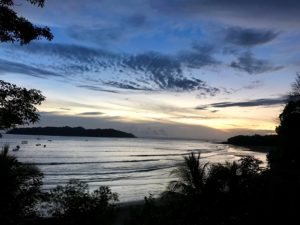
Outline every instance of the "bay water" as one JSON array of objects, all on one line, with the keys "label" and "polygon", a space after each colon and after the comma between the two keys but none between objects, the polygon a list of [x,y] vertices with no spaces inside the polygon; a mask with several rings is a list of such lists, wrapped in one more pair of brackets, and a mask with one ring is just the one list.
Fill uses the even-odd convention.
[{"label": "bay water", "polygon": [[120,202],[127,202],[141,200],[150,194],[156,196],[166,189],[167,183],[177,178],[170,176],[170,172],[181,162],[184,156],[192,152],[201,152],[201,159],[203,162],[220,163],[227,161],[239,160],[242,155],[252,155],[266,163],[266,153],[254,152],[246,148],[232,146],[205,141],[195,140],[148,139],[144,138],[103,138],[81,137],[44,136],[28,135],[14,135],[4,134],[0,141],[0,147],[9,144],[11,150],[19,145],[21,150],[15,151],[9,151],[14,155],[22,162],[35,164],[40,168],[44,175],[43,183],[44,181],[43,189],[48,190],[59,185],[64,185],[71,179],[78,179],[88,183],[91,191],[97,188],[101,185],[107,185],[111,187],[112,191],[119,193]]}]

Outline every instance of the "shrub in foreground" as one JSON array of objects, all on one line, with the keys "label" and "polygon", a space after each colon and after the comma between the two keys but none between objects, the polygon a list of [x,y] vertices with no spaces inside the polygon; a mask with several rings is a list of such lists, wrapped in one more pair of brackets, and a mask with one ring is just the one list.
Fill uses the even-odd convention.
[{"label": "shrub in foreground", "polygon": [[96,190],[92,192],[89,192],[89,188],[87,184],[83,182],[76,180],[70,180],[66,186],[57,186],[56,188],[52,189],[49,195],[49,211],[52,216],[57,219],[64,224],[110,224],[113,222],[114,216],[116,212],[116,206],[115,204],[118,200],[118,195],[112,192],[109,187],[105,186],[101,186]]},{"label": "shrub in foreground", "polygon": [[10,224],[19,224],[28,218],[32,218],[36,216],[35,207],[39,200],[41,200],[42,194],[41,190],[42,180],[43,175],[40,171],[36,166],[24,164],[18,161],[15,156],[9,155],[9,146],[4,146],[0,154],[0,178],[1,182],[0,189],[0,218],[1,224],[9,225]]}]

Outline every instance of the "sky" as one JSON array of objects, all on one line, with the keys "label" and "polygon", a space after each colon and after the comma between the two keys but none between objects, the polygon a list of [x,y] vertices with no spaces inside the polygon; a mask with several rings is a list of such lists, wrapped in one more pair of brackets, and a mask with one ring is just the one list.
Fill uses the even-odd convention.
[{"label": "sky", "polygon": [[29,45],[7,44],[1,43],[0,54],[0,79],[28,88],[40,89],[47,99],[39,108],[41,119],[35,126],[81,126],[87,128],[114,128],[133,133],[139,137],[152,137],[222,139],[238,134],[272,134],[278,122],[278,116],[282,110],[296,75],[300,70],[300,1],[296,0],[124,0],[48,0],[42,9],[31,5],[24,1],[20,0],[14,10],[37,25],[50,27],[55,38],[51,41],[41,40],[33,41]]}]

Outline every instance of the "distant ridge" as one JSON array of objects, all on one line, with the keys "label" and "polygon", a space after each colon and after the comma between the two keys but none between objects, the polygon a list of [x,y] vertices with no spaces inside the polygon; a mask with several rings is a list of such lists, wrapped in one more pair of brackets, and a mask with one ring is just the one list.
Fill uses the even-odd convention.
[{"label": "distant ridge", "polygon": [[33,135],[40,135],[59,136],[68,136],[89,137],[107,137],[128,138],[136,138],[133,134],[113,129],[86,129],[82,127],[70,127],[67,126],[63,127],[43,127],[21,128],[15,128],[8,131],[7,134],[12,134]]},{"label": "distant ridge", "polygon": [[237,135],[239,136],[235,136],[228,139],[227,142],[222,142],[225,144],[229,144],[241,146],[277,146],[279,141],[278,136],[279,135],[254,135],[250,136],[244,135]]}]

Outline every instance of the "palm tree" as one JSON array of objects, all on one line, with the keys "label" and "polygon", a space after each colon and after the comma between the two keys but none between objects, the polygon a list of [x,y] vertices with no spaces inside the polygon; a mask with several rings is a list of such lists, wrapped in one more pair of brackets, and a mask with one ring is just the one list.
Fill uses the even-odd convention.
[{"label": "palm tree", "polygon": [[168,188],[167,192],[179,193],[185,195],[197,195],[202,193],[203,191],[207,176],[207,169],[208,163],[202,164],[200,160],[201,156],[200,152],[196,157],[193,152],[189,155],[184,157],[184,162],[182,163],[175,169],[171,172],[171,175],[175,175],[178,179],[178,180],[170,182]]}]

